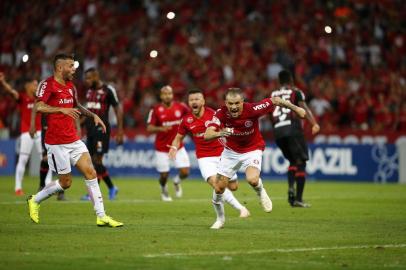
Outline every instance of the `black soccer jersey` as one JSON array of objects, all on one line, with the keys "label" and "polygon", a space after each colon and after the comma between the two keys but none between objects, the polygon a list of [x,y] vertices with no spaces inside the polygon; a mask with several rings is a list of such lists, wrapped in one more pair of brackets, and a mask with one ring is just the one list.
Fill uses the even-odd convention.
[{"label": "black soccer jersey", "polygon": [[[109,126],[108,115],[110,106],[114,107],[118,106],[119,102],[116,91],[111,85],[102,84],[104,85],[98,89],[88,89],[86,95],[86,108],[92,112],[98,115],[105,124],[107,126]],[[91,130],[94,126],[94,120],[86,117],[86,127]]]},{"label": "black soccer jersey", "polygon": [[[275,139],[288,136],[297,136],[303,134],[303,129],[301,119],[293,112],[289,109],[278,106],[276,106],[271,116]],[[305,101],[305,96],[302,91],[295,87],[288,86],[284,86],[272,92],[271,97],[276,97],[277,96],[285,100],[288,100],[292,103],[296,105],[301,101]]]}]

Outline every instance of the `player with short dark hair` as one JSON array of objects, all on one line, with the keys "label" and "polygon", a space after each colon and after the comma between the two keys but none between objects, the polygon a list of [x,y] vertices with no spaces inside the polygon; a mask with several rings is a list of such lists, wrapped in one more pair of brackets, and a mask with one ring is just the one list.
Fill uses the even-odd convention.
[{"label": "player with short dark hair", "polygon": [[[86,93],[86,108],[100,117],[106,126],[106,132],[103,134],[101,127],[95,125],[93,120],[88,117],[85,121],[85,126],[87,130],[87,146],[97,173],[98,179],[103,179],[109,190],[109,199],[114,200],[118,192],[118,188],[114,186],[107,170],[103,163],[103,156],[109,151],[110,133],[109,112],[110,106],[113,107],[117,121],[117,126],[116,143],[120,146],[123,142],[123,112],[115,89],[112,85],[104,83],[101,79],[98,70],[95,68],[90,68],[85,71],[85,84],[88,89]],[[89,194],[86,194],[80,199],[85,200],[90,200]]]},{"label": "player with short dark hair", "polygon": [[[183,140],[186,135],[189,134],[196,146],[196,155],[200,171],[205,181],[214,188],[214,184],[216,177],[218,164],[220,160],[220,156],[224,148],[219,140],[212,140],[208,141],[204,140],[204,135],[206,128],[212,120],[215,111],[209,107],[205,106],[205,101],[203,93],[201,90],[195,89],[188,92],[188,104],[191,111],[183,117],[178,129],[177,134],[170,147],[169,156],[171,159],[175,159],[177,151]],[[231,191],[235,191],[238,187],[236,174],[231,179],[224,193],[224,200],[228,203],[240,213],[240,217],[245,218],[250,215],[249,211],[237,200]],[[221,213],[216,212],[218,219]]]},{"label": "player with short dark hair", "polygon": [[215,194],[213,194],[213,205],[219,214],[217,219],[211,227],[213,229],[219,229],[224,226],[225,220],[223,201],[223,196],[225,189],[228,185],[229,181],[239,169],[245,170],[246,179],[258,195],[265,212],[271,212],[273,207],[272,202],[265,189],[260,178],[260,174],[262,161],[262,153],[265,148],[265,144],[259,129],[259,118],[273,111],[274,107],[279,105],[292,109],[302,117],[304,117],[305,111],[287,101],[285,101],[278,97],[272,98],[267,98],[257,103],[252,103],[244,102],[243,91],[237,88],[231,88],[226,92],[225,99],[225,105],[217,110],[204,135],[205,140],[221,138],[223,141],[224,147],[218,167],[216,179],[214,186],[215,190]]},{"label": "player with short dark hair", "polygon": [[45,145],[47,149],[48,157],[48,162],[51,169],[58,174],[58,180],[51,182],[36,194],[31,196],[27,200],[30,219],[35,223],[39,223],[39,215],[40,203],[47,199],[57,192],[70,188],[72,181],[71,166],[73,165],[83,174],[96,214],[96,226],[122,227],[123,223],[117,221],[106,215],[103,202],[102,196],[98,182],[96,172],[85,144],[80,140],[75,123],[79,118],[81,114],[93,119],[95,125],[100,125],[105,133],[106,128],[102,120],[95,114],[88,110],[78,102],[76,88],[72,82],[75,71],[74,60],[72,56],[64,54],[55,56],[54,63],[54,75],[41,82],[38,87],[37,92],[37,99],[36,106],[37,112],[47,114],[47,119],[48,129],[45,135]]},{"label": "player with short dark hair", "polygon": [[25,172],[25,169],[33,148],[35,146],[39,155],[39,159],[41,159],[41,128],[40,115],[34,116],[33,123],[33,131],[34,135],[32,138],[29,133],[31,124],[32,111],[35,101],[35,92],[39,83],[35,78],[25,77],[22,83],[25,91],[19,92],[11,87],[12,86],[7,82],[3,73],[0,73],[0,84],[8,94],[12,96],[17,101],[20,112],[20,129],[21,133],[18,160],[15,173],[15,195],[20,196],[24,195],[22,184]]},{"label": "player with short dark hair", "polygon": [[[293,207],[309,207],[310,205],[303,202],[303,192],[305,184],[306,166],[306,162],[308,159],[308,149],[302,126],[302,120],[288,108],[284,108],[277,106],[273,112],[272,117],[273,130],[275,141],[285,157],[290,163],[288,170],[288,202]],[[280,88],[272,92],[271,97],[279,97],[296,105],[302,108],[306,111],[306,119],[312,124],[312,133],[315,134],[319,132],[320,128],[315,119],[311,111],[306,104],[304,93],[293,84],[293,79],[291,74],[288,70],[283,70],[278,74],[279,78]],[[295,190],[295,182],[296,184],[296,193]]]},{"label": "player with short dark hair", "polygon": [[[186,105],[180,102],[174,101],[173,90],[171,86],[167,85],[160,89],[159,95],[161,102],[157,104],[150,110],[147,121],[147,131],[151,133],[156,133],[155,143],[156,167],[157,170],[160,174],[159,182],[161,187],[161,197],[162,201],[169,202],[173,200],[169,195],[166,184],[168,179],[171,163],[168,154],[171,144],[177,133],[179,125],[183,116],[189,111]],[[175,167],[179,170],[179,174],[176,175],[173,180],[175,189],[175,194],[178,198],[182,196],[181,180],[186,179],[189,174],[190,161],[187,153],[182,143],[176,153]]]}]

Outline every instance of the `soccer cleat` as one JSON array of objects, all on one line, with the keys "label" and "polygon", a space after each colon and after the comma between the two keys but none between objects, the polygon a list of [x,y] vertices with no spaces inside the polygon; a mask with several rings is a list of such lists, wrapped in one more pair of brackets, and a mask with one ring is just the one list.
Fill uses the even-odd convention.
[{"label": "soccer cleat", "polygon": [[19,189],[15,190],[15,195],[18,196],[23,196],[24,194],[24,193],[22,189]]},{"label": "soccer cleat", "polygon": [[115,200],[115,199],[117,195],[119,190],[118,188],[114,186],[113,188],[109,189],[109,200]]},{"label": "soccer cleat", "polygon": [[243,218],[248,218],[250,215],[250,213],[246,207],[243,207],[240,211],[240,216],[238,217]]},{"label": "soccer cleat", "polygon": [[265,212],[271,212],[272,210],[273,206],[272,202],[267,193],[265,189],[263,187],[260,194],[260,200],[262,205]]},{"label": "soccer cleat", "polygon": [[90,201],[91,199],[89,195],[90,194],[87,194],[83,195],[80,199],[80,200],[85,201]]},{"label": "soccer cleat", "polygon": [[67,199],[66,200],[64,192],[58,192],[57,195],[57,200],[60,201],[66,201]]},{"label": "soccer cleat", "polygon": [[293,205],[291,206],[293,207],[308,208],[312,207],[311,206],[311,205],[302,201],[294,201]]},{"label": "soccer cleat", "polygon": [[291,206],[294,206],[295,198],[295,190],[293,188],[289,188],[288,193],[288,201]]},{"label": "soccer cleat", "polygon": [[181,198],[183,195],[183,191],[180,183],[176,184],[174,184],[175,191],[175,195],[177,198]]},{"label": "soccer cleat", "polygon": [[167,202],[171,202],[174,200],[166,193],[161,193],[161,197],[162,201]]},{"label": "soccer cleat", "polygon": [[223,228],[224,226],[225,221],[223,220],[216,220],[214,224],[209,228],[212,229],[217,229],[215,230]]},{"label": "soccer cleat", "polygon": [[124,224],[121,222],[115,220],[109,216],[105,215],[104,217],[97,217],[97,221],[96,222],[97,226],[102,227],[114,227],[112,228],[118,227],[122,227]]},{"label": "soccer cleat", "polygon": [[38,224],[39,222],[39,212],[40,206],[39,204],[35,202],[34,198],[36,198],[32,195],[27,198],[27,202],[28,206],[29,214],[30,217],[33,222]]}]

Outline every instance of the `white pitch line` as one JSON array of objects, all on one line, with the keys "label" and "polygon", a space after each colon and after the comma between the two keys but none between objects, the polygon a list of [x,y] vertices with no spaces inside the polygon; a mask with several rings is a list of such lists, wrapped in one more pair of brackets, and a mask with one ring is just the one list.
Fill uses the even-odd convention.
[{"label": "white pitch line", "polygon": [[317,247],[309,248],[285,248],[265,249],[261,250],[227,251],[216,251],[181,253],[163,253],[149,254],[145,254],[142,256],[148,258],[167,257],[176,257],[199,256],[218,256],[241,255],[259,254],[268,253],[282,253],[305,252],[310,252],[330,250],[340,250],[361,249],[384,248],[406,248],[406,244],[387,244],[383,245],[367,245],[345,246]]}]

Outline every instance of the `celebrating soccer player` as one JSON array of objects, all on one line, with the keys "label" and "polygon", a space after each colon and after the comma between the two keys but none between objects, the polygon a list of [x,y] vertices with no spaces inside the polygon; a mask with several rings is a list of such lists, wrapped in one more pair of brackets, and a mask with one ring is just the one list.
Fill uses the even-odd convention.
[{"label": "celebrating soccer player", "polygon": [[[276,143],[282,152],[284,156],[290,163],[288,170],[288,202],[293,207],[309,207],[310,205],[303,202],[303,192],[305,184],[305,177],[306,173],[305,169],[308,158],[308,148],[305,139],[302,126],[302,121],[288,108],[280,108],[278,105],[273,112],[272,117],[273,130]],[[279,74],[279,78],[280,88],[272,92],[271,97],[279,97],[285,100],[288,100],[301,107],[306,111],[306,117],[312,126],[312,133],[315,134],[319,132],[320,128],[305,102],[305,97],[304,93],[293,85],[293,80],[290,72],[286,70],[282,70]],[[296,183],[296,195],[295,192],[295,181]]]},{"label": "celebrating soccer player", "polygon": [[75,71],[73,55],[59,54],[55,56],[53,63],[54,69],[54,75],[41,82],[37,90],[37,95],[38,99],[36,106],[38,112],[47,114],[48,129],[45,136],[45,144],[47,149],[49,166],[53,171],[57,173],[59,179],[48,184],[41,191],[34,195],[30,196],[27,200],[30,218],[35,223],[39,223],[39,213],[40,203],[59,191],[65,190],[70,187],[72,182],[71,165],[73,165],[84,175],[86,184],[97,216],[96,223],[99,226],[120,227],[124,224],[117,221],[106,215],[101,192],[97,179],[97,175],[92,163],[91,158],[85,144],[79,138],[75,124],[75,120],[79,118],[81,114],[93,119],[95,125],[100,125],[105,133],[106,128],[102,120],[95,114],[88,110],[78,102],[77,97],[76,89],[72,81]]},{"label": "celebrating soccer player", "polygon": [[[159,181],[161,188],[161,199],[166,202],[172,201],[166,185],[170,169],[170,162],[168,154],[170,147],[169,147],[176,135],[182,118],[188,111],[187,105],[173,100],[173,91],[171,86],[165,86],[160,89],[160,95],[161,103],[157,104],[150,110],[147,122],[147,132],[156,133],[155,145],[156,153],[156,168],[160,175]],[[175,167],[179,169],[179,174],[175,176],[173,180],[175,189],[175,194],[178,198],[182,196],[182,190],[180,182],[188,176],[189,172],[190,163],[188,155],[182,143],[176,153]]]},{"label": "celebrating soccer player", "polygon": [[[116,138],[117,144],[123,144],[123,115],[122,111],[115,88],[112,86],[104,83],[100,78],[99,72],[94,68],[90,68],[85,71],[85,83],[88,88],[86,95],[87,104],[86,105],[87,109],[100,117],[106,126],[106,132],[103,132],[101,126],[96,126],[91,118],[86,118],[85,124],[87,131],[87,146],[97,173],[98,179],[103,179],[109,190],[109,199],[114,200],[118,192],[118,188],[114,186],[106,168],[103,164],[103,155],[108,152],[110,139],[110,125],[108,117],[110,106],[112,106],[116,115],[118,128]],[[80,199],[85,200],[90,200],[90,195],[86,194]]]},{"label": "celebrating soccer player", "polygon": [[[8,94],[17,100],[20,110],[21,117],[20,124],[21,135],[20,138],[20,145],[18,161],[17,163],[15,177],[15,195],[20,196],[24,195],[22,184],[26,166],[34,144],[38,151],[41,155],[41,124],[40,115],[36,115],[33,121],[34,128],[34,135],[32,138],[29,133],[30,129],[32,111],[35,101],[35,92],[39,82],[33,78],[26,78],[24,81],[24,92],[19,92],[12,88],[7,82],[3,73],[0,73],[0,83]],[[42,159],[40,155],[38,159]]]},{"label": "celebrating soccer player", "polygon": [[265,143],[259,130],[259,117],[271,112],[276,105],[287,107],[298,113],[301,117],[305,117],[305,110],[279,98],[267,98],[257,103],[250,103],[244,102],[243,92],[238,88],[231,88],[227,90],[225,97],[225,105],[216,111],[212,121],[208,125],[204,137],[207,140],[222,138],[225,147],[222,153],[214,186],[215,192],[213,199],[213,204],[217,211],[220,215],[212,226],[211,229],[219,229],[223,227],[225,222],[223,199],[224,193],[229,181],[240,168],[244,170],[246,175],[246,179],[253,188],[259,197],[265,212],[272,212],[272,202],[265,189],[260,178],[261,165],[262,161],[262,153],[265,147]]},{"label": "celebrating soccer player", "polygon": [[[217,172],[217,166],[220,160],[220,156],[224,147],[218,140],[212,140],[208,141],[204,140],[204,135],[206,128],[212,119],[215,112],[213,109],[205,106],[205,100],[202,91],[198,90],[193,90],[188,93],[188,104],[191,109],[189,113],[184,116],[178,130],[178,132],[170,147],[169,156],[171,159],[175,159],[179,147],[183,142],[184,137],[188,134],[190,134],[196,147],[196,154],[200,171],[204,179],[213,187]],[[236,174],[231,179],[224,193],[224,200],[240,212],[240,217],[247,218],[250,214],[246,207],[242,206],[230,190],[236,190],[238,186],[236,182]],[[218,220],[222,214],[217,212],[217,208],[215,208]]]}]

